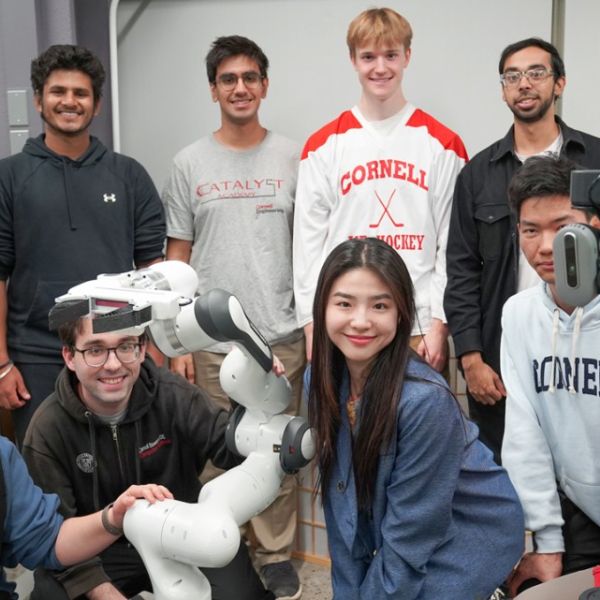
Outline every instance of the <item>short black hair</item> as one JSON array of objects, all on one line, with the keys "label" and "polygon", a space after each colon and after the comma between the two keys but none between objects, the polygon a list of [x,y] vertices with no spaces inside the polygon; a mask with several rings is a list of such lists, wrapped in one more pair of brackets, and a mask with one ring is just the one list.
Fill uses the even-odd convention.
[{"label": "short black hair", "polygon": [[33,90],[36,95],[42,95],[44,85],[52,72],[56,70],[63,70],[80,71],[90,76],[95,103],[102,97],[102,90],[106,75],[101,61],[89,50],[80,46],[62,44],[64,45],[53,45],[31,62],[31,82]]},{"label": "short black hair", "polygon": [[527,200],[534,197],[544,197],[559,196],[570,197],[570,183],[572,171],[582,168],[571,160],[565,157],[557,157],[553,155],[545,155],[541,156],[534,156],[528,159],[524,163],[511,179],[508,189],[509,204],[518,218],[522,204]]},{"label": "short black hair", "polygon": [[260,47],[253,41],[245,37],[237,35],[223,36],[215,39],[205,59],[208,79],[211,84],[216,84],[216,75],[218,67],[223,60],[236,56],[243,55],[255,61],[259,68],[262,77],[266,78],[269,65],[268,59]]},{"label": "short black hair", "polygon": [[504,71],[504,66],[507,59],[512,55],[519,51],[529,47],[537,47],[547,52],[551,55],[551,65],[555,82],[559,78],[565,76],[565,68],[564,63],[556,47],[550,43],[540,38],[532,37],[514,43],[509,45],[502,51],[499,62],[499,74],[502,75]]}]

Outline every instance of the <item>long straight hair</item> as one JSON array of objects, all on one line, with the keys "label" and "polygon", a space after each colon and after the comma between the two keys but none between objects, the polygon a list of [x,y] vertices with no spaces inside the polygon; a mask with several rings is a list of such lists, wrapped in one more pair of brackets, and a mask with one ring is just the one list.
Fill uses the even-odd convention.
[{"label": "long straight hair", "polygon": [[327,258],[320,272],[313,307],[314,324],[311,375],[308,403],[309,422],[315,433],[322,492],[325,498],[336,456],[336,442],[341,420],[339,393],[345,370],[345,359],[341,352],[331,341],[326,330],[326,309],[333,284],[341,276],[351,270],[361,268],[369,269],[388,285],[398,310],[398,324],[395,337],[375,358],[363,388],[359,427],[353,450],[353,462],[358,504],[361,509],[370,509],[373,499],[379,453],[390,444],[397,422],[396,415],[410,349],[409,344],[415,314],[414,293],[411,278],[401,257],[387,244],[374,238],[348,240],[336,247]]}]

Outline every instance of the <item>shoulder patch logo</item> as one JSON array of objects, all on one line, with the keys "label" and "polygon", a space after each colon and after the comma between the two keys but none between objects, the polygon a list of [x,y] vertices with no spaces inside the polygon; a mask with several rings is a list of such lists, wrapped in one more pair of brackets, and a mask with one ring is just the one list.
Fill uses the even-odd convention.
[{"label": "shoulder patch logo", "polygon": [[103,195],[103,199],[105,203],[115,203],[116,201],[116,197],[115,193],[108,194],[106,193],[104,194]]},{"label": "shoulder patch logo", "polygon": [[93,455],[89,453],[85,452],[80,454],[76,457],[76,463],[79,469],[85,473],[93,473],[96,467],[96,461]]}]

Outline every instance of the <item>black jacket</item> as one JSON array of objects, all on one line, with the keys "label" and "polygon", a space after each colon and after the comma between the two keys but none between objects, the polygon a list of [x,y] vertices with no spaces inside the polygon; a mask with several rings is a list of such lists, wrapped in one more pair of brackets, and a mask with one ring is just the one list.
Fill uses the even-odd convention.
[{"label": "black jacket", "polygon": [[[507,191],[510,180],[521,164],[514,152],[514,132],[512,127],[505,137],[476,155],[459,174],[455,188],[447,248],[447,284],[445,292],[444,307],[450,331],[454,341],[457,357],[472,351],[481,351],[484,361],[499,373],[500,369],[501,313],[505,301],[517,292],[518,242],[516,220],[508,205]],[[568,127],[557,117],[563,136],[562,153],[583,167],[600,169],[600,139]]]},{"label": "black jacket", "polygon": [[0,161],[0,280],[9,279],[8,294],[8,344],[11,357],[14,361],[61,363],[60,346],[56,335],[48,331],[48,313],[56,297],[77,283],[95,278],[100,273],[116,273],[129,270],[138,265],[161,257],[165,238],[165,227],[162,203],[154,185],[144,168],[133,159],[110,151],[94,138],[85,154],[77,161],[55,154],[45,145],[43,136],[26,141],[22,152]]},{"label": "black jacket", "polygon": [[[139,379],[134,386],[125,418],[119,425],[112,426],[99,422],[80,400],[76,392],[77,379],[66,367],[57,380],[55,392],[43,402],[34,415],[27,431],[22,452],[34,481],[46,492],[57,493],[61,500],[61,512],[65,517],[92,514],[110,503],[132,484],[157,483],[169,488],[177,500],[196,503],[201,486],[198,476],[210,458],[217,467],[228,469],[242,460],[227,450],[225,440],[227,413],[217,408],[202,390],[164,369],[158,369],[149,358],[142,365]],[[60,578],[72,598],[107,580],[98,560],[65,571]],[[123,537],[117,544],[127,545]]]}]

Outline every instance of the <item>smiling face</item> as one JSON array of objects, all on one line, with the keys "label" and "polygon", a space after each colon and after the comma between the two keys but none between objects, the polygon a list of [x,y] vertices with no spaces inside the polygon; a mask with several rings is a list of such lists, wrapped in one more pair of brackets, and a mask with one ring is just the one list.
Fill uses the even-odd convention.
[{"label": "smiling face", "polygon": [[[100,415],[113,415],[122,412],[128,404],[132,389],[139,376],[141,364],[145,357],[145,348],[143,345],[138,356],[132,363],[123,364],[117,357],[114,351],[110,352],[104,365],[97,367],[91,367],[86,364],[82,353],[64,346],[62,352],[65,363],[69,369],[75,373],[79,382],[78,391],[81,401],[91,411]],[[82,327],[75,340],[75,348],[82,350],[93,348],[113,348],[124,342],[138,342],[139,338],[135,336],[115,334],[93,334],[92,329],[92,320],[86,317],[82,322]]]},{"label": "smiling face", "polygon": [[[216,74],[216,82],[210,85],[212,99],[220,105],[222,120],[241,125],[258,121],[258,111],[262,99],[266,98],[268,86],[268,78],[261,78],[257,86],[248,87],[241,76],[246,73],[260,73],[260,69],[256,61],[244,55],[239,55],[225,59],[219,64]],[[232,89],[225,89],[221,81],[224,74],[237,76],[237,82]]]},{"label": "smiling face", "polygon": [[100,102],[94,100],[91,77],[81,71],[57,69],[51,72],[44,85],[41,94],[36,94],[34,100],[36,108],[44,120],[46,133],[50,135],[73,137],[82,134],[87,135],[87,131],[93,119],[98,113],[100,109]]},{"label": "smiling face", "polygon": [[346,272],[334,281],[327,302],[325,313],[325,322],[327,333],[332,342],[344,355],[352,379],[359,379],[367,372],[378,353],[392,342],[396,334],[398,323],[398,308],[393,298],[391,290],[381,278],[368,268],[356,268]]},{"label": "smiling face", "polygon": [[370,44],[356,49],[351,59],[363,90],[363,96],[369,100],[387,101],[400,91],[404,72],[410,61],[410,50],[405,50],[403,44],[393,44],[381,46]]},{"label": "smiling face", "polygon": [[[561,95],[565,85],[565,77],[560,77],[555,80],[555,75],[549,75],[546,79],[532,83],[527,77],[522,76],[518,84],[514,86],[502,86],[502,96],[504,100],[516,119],[525,123],[532,123],[540,120],[550,113],[553,119],[554,113],[554,102],[556,97]],[[541,48],[530,46],[512,54],[505,61],[503,72],[513,71],[524,72],[531,69],[544,67],[548,72],[552,71],[551,55]]]}]

